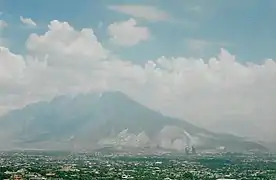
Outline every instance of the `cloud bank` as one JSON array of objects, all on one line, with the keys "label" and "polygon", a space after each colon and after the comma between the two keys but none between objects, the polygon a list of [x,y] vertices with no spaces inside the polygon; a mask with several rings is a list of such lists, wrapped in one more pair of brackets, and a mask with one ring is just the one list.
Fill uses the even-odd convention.
[{"label": "cloud bank", "polygon": [[[7,47],[0,47],[0,113],[4,113],[12,109],[19,108],[29,103],[48,99],[61,94],[73,94],[90,91],[95,92],[110,90],[119,90],[127,94],[143,104],[153,109],[158,110],[165,114],[184,119],[198,125],[214,129],[214,124],[225,120],[246,121],[250,124],[256,124],[258,129],[248,135],[266,139],[275,137],[276,118],[276,62],[270,59],[266,60],[261,64],[242,64],[236,61],[236,57],[223,48],[219,54],[209,59],[196,59],[183,57],[171,58],[162,56],[155,60],[150,60],[142,66],[119,58],[99,42],[92,29],[83,29],[79,31],[66,22],[60,22],[56,20],[50,22],[47,32],[41,35],[31,34],[26,42],[27,55],[14,54]],[[140,40],[132,40],[131,44],[118,34],[117,40],[129,45],[138,44]],[[135,26],[135,21],[127,22],[131,26],[126,25],[120,28],[127,28]],[[137,32],[137,37],[146,32],[145,29]]]}]

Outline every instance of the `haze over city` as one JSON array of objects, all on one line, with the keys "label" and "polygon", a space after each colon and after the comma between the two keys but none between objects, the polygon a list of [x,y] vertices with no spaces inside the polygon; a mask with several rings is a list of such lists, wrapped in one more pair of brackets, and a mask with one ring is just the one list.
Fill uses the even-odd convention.
[{"label": "haze over city", "polygon": [[276,40],[276,0],[251,0],[245,1],[231,0],[83,0],[79,1],[45,0],[0,0],[0,180],[86,180],[90,179],[177,180],[276,180]]},{"label": "haze over city", "polygon": [[[259,141],[274,142],[276,133],[275,129],[276,123],[276,66],[275,37],[276,27],[274,21],[276,14],[276,3],[272,0],[259,1],[255,0],[238,2],[234,1],[177,1],[128,1],[114,0],[96,1],[84,0],[80,2],[46,1],[27,0],[23,1],[7,0],[0,0],[0,87],[0,113],[4,116],[8,114],[13,110],[20,109],[30,104],[45,101],[50,101],[54,98],[63,95],[75,96],[85,93],[101,93],[113,91],[119,91],[148,108],[167,116],[183,120],[199,127],[218,133],[227,133]],[[125,112],[131,107],[125,106]]]}]

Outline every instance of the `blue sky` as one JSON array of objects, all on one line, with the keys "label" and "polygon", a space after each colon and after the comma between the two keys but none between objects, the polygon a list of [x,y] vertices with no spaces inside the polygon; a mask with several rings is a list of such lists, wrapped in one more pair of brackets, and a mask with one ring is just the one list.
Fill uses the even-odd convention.
[{"label": "blue sky", "polygon": [[[225,0],[211,0],[207,1],[199,0],[175,0],[171,1],[161,0],[154,0],[150,1],[144,0],[132,0],[131,2],[126,0],[84,0],[80,1],[54,0],[0,0],[1,19],[6,21],[10,26],[3,31],[3,36],[8,39],[10,48],[15,52],[23,52],[25,41],[31,32],[41,33],[45,32],[50,21],[56,19],[60,21],[66,21],[76,28],[79,29],[86,27],[93,28],[95,33],[102,43],[108,46],[106,29],[108,25],[114,22],[128,20],[132,16],[108,9],[112,5],[150,5],[167,13],[171,19],[167,21],[149,21],[140,18],[136,18],[138,24],[148,27],[152,36],[150,40],[128,48],[110,47],[124,59],[132,60],[138,63],[143,63],[149,59],[155,59],[163,55],[168,56],[179,56],[210,57],[216,55],[222,46],[237,56],[239,60],[243,62],[252,61],[258,63],[267,58],[276,59],[276,20],[276,2],[272,0],[229,1]],[[21,16],[30,18],[36,22],[38,26],[32,29],[23,27],[19,18]],[[192,47],[195,42],[201,47],[196,48]],[[103,25],[99,29],[99,24]]]}]

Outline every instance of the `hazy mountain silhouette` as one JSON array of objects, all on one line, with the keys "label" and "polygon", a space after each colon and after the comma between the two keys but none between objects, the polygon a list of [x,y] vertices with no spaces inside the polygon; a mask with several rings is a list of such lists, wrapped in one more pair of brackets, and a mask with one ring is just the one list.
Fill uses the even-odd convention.
[{"label": "hazy mountain silhouette", "polygon": [[199,148],[210,148],[212,149],[223,146],[230,150],[237,150],[256,149],[265,150],[266,148],[257,143],[249,141],[239,137],[231,135],[214,133],[198,127],[183,120],[167,117],[144,106],[134,101],[123,93],[117,92],[107,92],[105,93],[91,93],[78,95],[74,97],[61,96],[55,98],[49,102],[42,102],[31,104],[19,110],[12,111],[6,115],[0,118],[1,126],[0,128],[2,140],[10,143],[4,143],[12,147],[45,148],[72,148],[76,146],[83,148],[93,148],[101,146],[136,147],[134,148],[145,147],[162,147],[166,149],[176,149],[181,150],[188,145],[194,145]]}]

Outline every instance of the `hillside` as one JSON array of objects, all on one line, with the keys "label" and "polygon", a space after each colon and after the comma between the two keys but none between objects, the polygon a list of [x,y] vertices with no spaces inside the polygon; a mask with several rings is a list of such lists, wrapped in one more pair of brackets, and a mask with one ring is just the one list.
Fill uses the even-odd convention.
[{"label": "hillside", "polygon": [[145,107],[120,92],[107,92],[102,94],[97,93],[83,94],[73,97],[60,96],[49,102],[41,102],[29,105],[22,109],[13,111],[6,115],[0,118],[2,135],[0,140],[7,142],[4,145],[11,147],[29,148],[72,149],[70,148],[87,149],[91,149],[106,146],[140,148],[149,147],[156,148],[161,147],[165,149],[170,149],[182,151],[186,146],[195,146],[199,149],[214,149],[222,146],[232,151],[241,151],[251,149],[256,149],[265,150],[266,148],[254,142],[247,141],[242,138],[225,134],[217,134],[191,124],[183,120],[168,117]]}]

